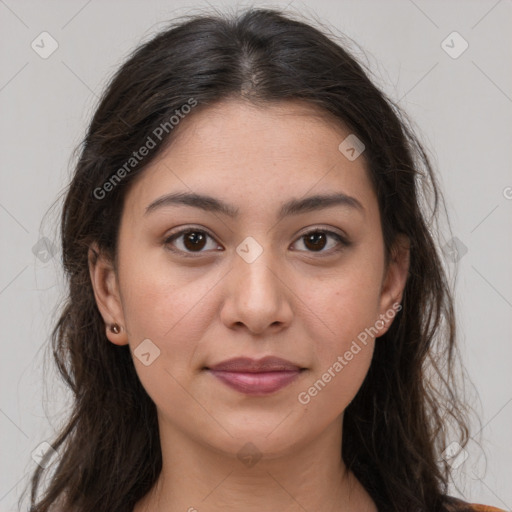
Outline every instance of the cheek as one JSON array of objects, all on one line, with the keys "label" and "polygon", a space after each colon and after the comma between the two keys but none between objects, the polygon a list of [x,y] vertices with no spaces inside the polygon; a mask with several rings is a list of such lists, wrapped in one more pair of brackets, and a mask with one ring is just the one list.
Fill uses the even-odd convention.
[{"label": "cheek", "polygon": [[[148,258],[140,261],[133,257],[124,260],[120,280],[122,284],[123,309],[130,345],[137,374],[145,390],[159,408],[166,411],[170,417],[174,412],[196,407],[186,390],[192,377],[191,365],[197,358],[207,325],[211,323],[214,310],[209,301],[209,292],[215,283],[215,278],[186,278],[179,273],[169,271],[169,266],[155,260],[150,262]],[[149,340],[158,348],[154,349],[150,344],[150,365],[145,365],[143,360],[138,358],[138,348],[144,340]],[[199,405],[193,414],[196,420],[205,422],[205,428],[210,427]],[[153,360],[153,352],[157,355]]]},{"label": "cheek", "polygon": [[207,308],[209,293],[222,274],[214,271],[206,272],[199,267],[179,268],[171,264],[163,248],[159,248],[137,252],[137,247],[126,247],[120,267],[120,279],[122,287],[123,308],[128,331],[136,339],[141,336],[154,338],[166,343],[183,344],[184,336],[188,340],[194,339],[202,331],[202,327],[208,320]]},{"label": "cheek", "polygon": [[[329,327],[321,329],[324,335],[316,336],[310,331],[309,336],[314,342],[314,353],[310,376],[300,390],[301,394],[297,397],[299,402],[306,406],[310,417],[322,418],[321,423],[327,423],[333,420],[343,412],[358,392],[368,372],[371,362],[375,343],[370,331],[376,320],[372,313],[375,307],[365,293],[347,293],[351,290],[346,289],[347,296],[337,292],[332,294],[330,303],[326,303],[324,311],[325,324]],[[375,302],[374,297],[369,298]]]},{"label": "cheek", "polygon": [[320,283],[309,282],[309,292],[303,291],[304,297],[308,297],[307,308],[315,314],[305,324],[309,339],[314,340],[314,364],[307,386],[303,390],[306,394],[302,403],[311,400],[309,407],[316,410],[320,414],[327,414],[333,417],[341,413],[356,394],[365,378],[371,362],[374,346],[374,337],[377,333],[375,324],[379,319],[380,286],[382,275],[382,267],[379,259],[369,259],[359,256],[337,273],[329,276]]},{"label": "cheek", "polygon": [[382,267],[377,260],[370,262],[365,262],[359,255],[354,261],[328,276],[324,276],[320,282],[313,279],[303,283],[301,290],[301,296],[307,298],[306,303],[308,307],[322,322],[318,322],[321,327],[325,344],[331,348],[343,349],[347,341],[355,337],[361,332],[375,324],[379,317],[380,303],[380,292],[382,276]]}]

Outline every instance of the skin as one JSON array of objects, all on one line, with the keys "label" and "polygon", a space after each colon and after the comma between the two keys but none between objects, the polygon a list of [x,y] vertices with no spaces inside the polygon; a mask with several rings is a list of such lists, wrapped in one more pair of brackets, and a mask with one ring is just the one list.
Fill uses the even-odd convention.
[{"label": "skin", "polygon": [[[129,344],[132,352],[147,338],[161,351],[147,367],[134,355],[133,361],[140,380],[157,407],[164,467],[156,486],[135,506],[135,512],[152,511],[303,511],[377,511],[374,503],[353,474],[347,471],[341,457],[343,412],[356,394],[367,373],[375,344],[393,320],[381,322],[376,339],[372,339],[305,405],[299,402],[298,393],[306,391],[349,349],[359,333],[372,326],[401,300],[409,266],[407,242],[399,240],[386,267],[378,203],[365,167],[364,154],[351,162],[337,148],[351,131],[323,117],[313,107],[295,101],[259,108],[240,100],[231,100],[197,111],[181,122],[174,142],[137,179],[126,196],[120,229],[116,265],[103,256],[89,266],[97,303],[107,327],[116,321],[121,327],[119,335],[106,330],[109,341],[118,345]],[[239,355],[258,359],[269,355],[285,358],[306,369],[291,384],[268,396],[250,396],[231,389],[203,368]],[[158,197],[177,191],[207,194],[239,208],[237,219],[185,205],[167,205],[145,214],[146,207]],[[363,208],[338,205],[276,219],[278,210],[288,200],[337,191],[356,198]],[[165,244],[171,234],[185,228],[199,228],[211,235],[197,251],[181,237]],[[347,237],[351,244],[346,247],[330,235],[316,248],[302,236],[313,228],[326,229]],[[235,250],[250,235],[264,251],[249,264]],[[245,444],[259,460],[250,466],[236,456]],[[191,257],[169,250],[188,251]]]}]

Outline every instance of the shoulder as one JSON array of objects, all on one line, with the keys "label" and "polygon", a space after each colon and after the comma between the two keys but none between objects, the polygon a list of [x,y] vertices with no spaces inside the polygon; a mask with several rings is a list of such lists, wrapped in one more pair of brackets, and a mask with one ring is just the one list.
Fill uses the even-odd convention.
[{"label": "shoulder", "polygon": [[491,506],[479,504],[472,504],[453,497],[448,497],[446,507],[447,512],[506,512],[505,510]]}]

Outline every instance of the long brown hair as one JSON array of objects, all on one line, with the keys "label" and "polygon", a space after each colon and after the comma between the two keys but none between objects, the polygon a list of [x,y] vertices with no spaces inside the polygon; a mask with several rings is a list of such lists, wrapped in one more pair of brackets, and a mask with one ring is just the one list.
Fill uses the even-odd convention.
[{"label": "long brown hair", "polygon": [[[269,9],[249,9],[238,15],[206,14],[181,18],[135,50],[107,85],[80,149],[79,158],[65,198],[61,220],[62,256],[68,284],[66,301],[52,334],[51,345],[57,368],[74,395],[73,408],[67,422],[51,444],[60,455],[42,497],[37,495],[45,470],[38,466],[31,480],[31,511],[40,512],[56,510],[127,512],[152,488],[161,470],[162,461],[155,406],[138,379],[128,346],[116,346],[106,339],[105,326],[95,302],[88,269],[88,250],[93,242],[115,261],[118,229],[126,190],[166,144],[172,144],[175,131],[154,132],[193,99],[196,111],[234,96],[268,106],[284,100],[303,100],[349,127],[366,146],[364,154],[378,198],[387,257],[397,234],[404,233],[411,241],[410,270],[400,311],[388,332],[378,341],[366,380],[343,416],[343,458],[382,511],[446,511],[449,464],[438,459],[447,442],[457,440],[463,448],[468,438],[465,410],[458,399],[453,367],[457,360],[453,299],[432,231],[442,199],[429,158],[404,114],[369,78],[369,72],[333,37],[289,14]],[[144,159],[125,166],[132,156],[156,132],[163,136],[152,138],[156,146]],[[451,438],[446,440],[447,425],[451,425]]]}]

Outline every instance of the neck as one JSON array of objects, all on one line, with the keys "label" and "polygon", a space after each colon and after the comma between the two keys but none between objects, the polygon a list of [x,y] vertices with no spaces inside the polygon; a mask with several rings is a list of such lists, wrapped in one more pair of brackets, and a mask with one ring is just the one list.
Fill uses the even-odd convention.
[{"label": "neck", "polygon": [[325,433],[309,443],[288,449],[286,453],[260,457],[256,447],[248,445],[243,452],[245,457],[225,453],[199,443],[170,428],[160,429],[163,466],[157,482],[150,492],[136,505],[133,512],[173,512],[177,511],[198,512],[223,512],[242,509],[246,512],[260,512],[264,510],[280,510],[288,512],[303,512],[307,510],[323,510],[327,512],[377,512],[374,503],[353,474],[347,470],[341,456],[341,425],[336,421]]}]

